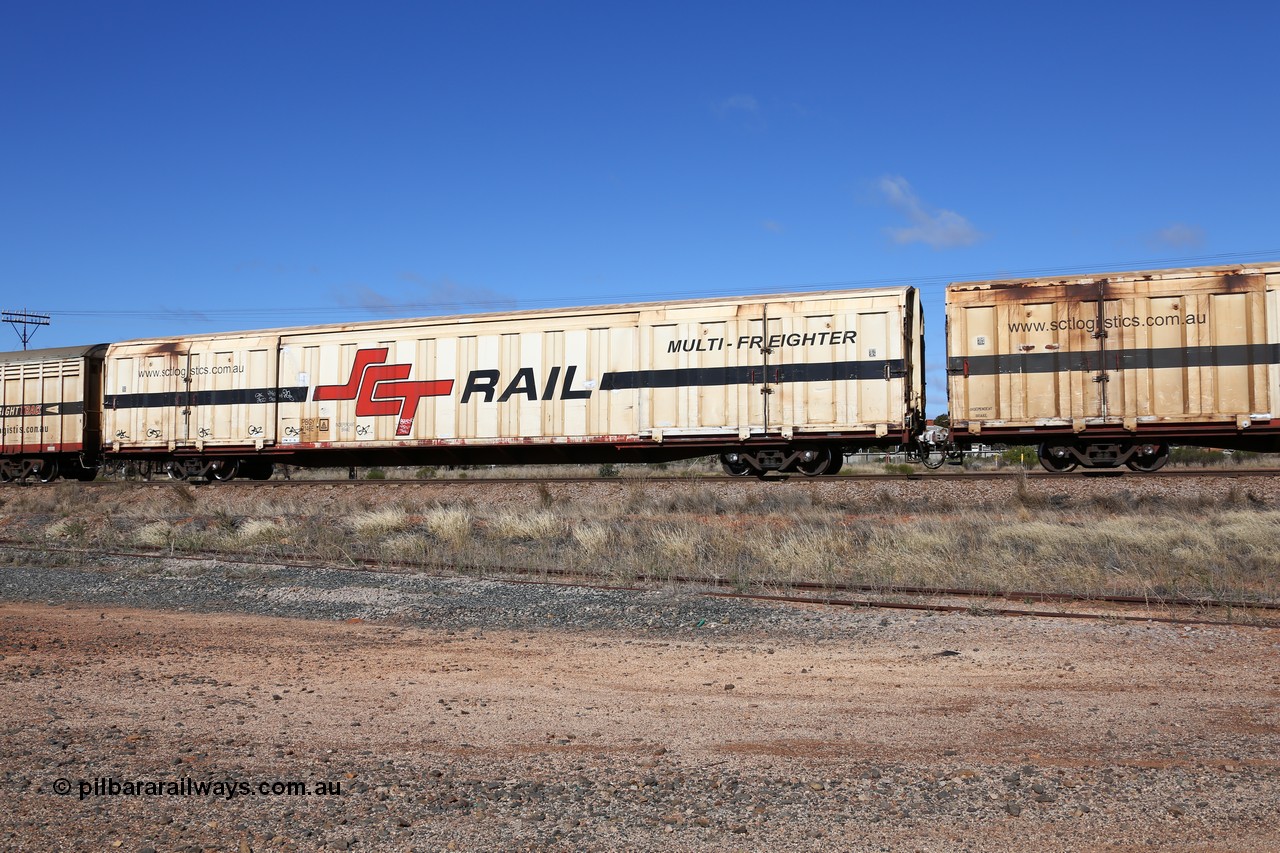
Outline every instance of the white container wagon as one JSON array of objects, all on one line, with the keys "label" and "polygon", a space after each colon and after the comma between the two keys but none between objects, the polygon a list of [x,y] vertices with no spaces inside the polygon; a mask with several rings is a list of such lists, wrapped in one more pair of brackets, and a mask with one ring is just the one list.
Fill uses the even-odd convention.
[{"label": "white container wagon", "polygon": [[924,423],[923,320],[916,288],[898,287],[415,319],[131,341],[111,345],[105,359],[104,431],[107,457],[166,460],[174,476],[270,477],[272,462],[306,465],[462,464],[670,460],[719,453],[727,471],[742,476],[781,470],[817,475],[837,472],[846,449],[911,445]]},{"label": "white container wagon", "polygon": [[96,345],[0,353],[0,483],[33,477],[47,483],[61,476],[90,481],[96,474],[102,442],[101,427],[101,388],[104,345]]},{"label": "white container wagon", "polygon": [[951,284],[947,291],[948,371],[953,441],[962,447],[974,443],[1038,444],[1042,466],[1053,472],[1124,465],[1136,471],[1152,471],[1165,464],[1172,444],[1275,452],[1280,449],[1280,264],[1211,267]]}]

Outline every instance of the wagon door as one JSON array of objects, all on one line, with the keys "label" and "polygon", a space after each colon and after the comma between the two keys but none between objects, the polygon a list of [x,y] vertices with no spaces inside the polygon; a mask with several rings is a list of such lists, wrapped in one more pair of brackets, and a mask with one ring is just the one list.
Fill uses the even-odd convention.
[{"label": "wagon door", "polygon": [[769,347],[769,335],[778,335],[781,329],[780,318],[770,316],[768,304],[743,305],[738,314],[739,344],[745,339],[745,347],[739,346],[738,360],[737,407],[739,414],[739,430],[753,436],[776,434],[778,430],[777,403],[773,399],[780,385],[778,374],[779,355],[776,347]]},{"label": "wagon door", "polygon": [[1119,302],[1107,300],[1107,279],[1101,279],[1092,284],[1080,286],[1084,291],[1079,302],[1078,322],[1076,326],[1073,350],[1084,355],[1084,370],[1080,371],[1080,410],[1072,413],[1087,419],[1108,417],[1110,413],[1110,384],[1115,377],[1120,363],[1122,340],[1119,334],[1111,335],[1111,326],[1119,311]]},{"label": "wagon door", "polygon": [[193,342],[188,358],[188,381],[184,404],[179,413],[187,422],[187,436],[200,449],[231,446],[260,448],[274,439],[277,403],[294,399],[295,395],[305,396],[305,389],[295,386],[293,377],[277,375],[279,345],[277,338],[265,336],[258,338],[236,337]]},{"label": "wagon door", "polygon": [[757,324],[762,339],[759,348],[753,352],[752,378],[759,377],[759,386],[754,388],[756,422],[766,433],[787,436],[806,429],[829,429],[842,420],[841,408],[847,403],[841,367],[848,359],[844,339],[854,339],[842,329],[846,318],[834,314],[829,304],[809,302],[779,303],[763,306],[763,316]]},{"label": "wagon door", "polygon": [[119,347],[110,354],[107,367],[106,418],[107,440],[124,448],[163,447],[185,440],[186,419],[179,416],[187,401],[187,351],[172,347]]},{"label": "wagon door", "polygon": [[175,441],[180,444],[194,443],[198,440],[202,442],[207,433],[207,428],[201,425],[197,407],[199,398],[196,392],[197,379],[202,369],[207,369],[199,352],[189,351],[183,355],[185,363],[179,385],[175,408],[175,418],[176,430]]},{"label": "wagon door", "polygon": [[[757,316],[744,318],[743,324],[749,346],[742,359],[747,362],[740,406],[753,433],[791,438],[796,432],[838,429],[859,418],[862,402],[855,386],[862,376],[857,365],[859,317],[827,302],[774,302],[757,306]],[[873,379],[887,379],[892,357],[891,337],[883,324],[867,323],[873,359],[883,361],[884,377],[876,370]],[[865,400],[871,420],[878,423],[889,419],[887,394],[878,402]]]}]

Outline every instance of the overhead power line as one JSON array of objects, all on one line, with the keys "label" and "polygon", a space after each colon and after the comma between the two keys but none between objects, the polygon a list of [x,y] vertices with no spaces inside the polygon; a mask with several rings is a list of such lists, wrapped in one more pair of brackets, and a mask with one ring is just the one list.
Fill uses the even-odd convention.
[{"label": "overhead power line", "polygon": [[9,323],[20,337],[23,350],[27,350],[29,342],[40,326],[50,326],[50,316],[46,314],[38,314],[25,311],[15,312],[6,311],[0,312],[0,321]]},{"label": "overhead power line", "polygon": [[[886,277],[802,283],[781,283],[748,286],[734,285],[690,289],[611,294],[610,303],[705,297],[710,298],[750,293],[799,292],[867,287],[913,285],[930,292],[953,282],[1082,275],[1107,272],[1192,266],[1205,266],[1280,260],[1280,249],[1271,250],[1041,267],[1003,269],[991,271]],[[237,318],[245,320],[257,319],[280,325],[294,324],[303,318],[360,314],[390,317],[425,316],[469,310],[511,310],[517,308],[555,307],[578,302],[579,297],[564,295],[533,298],[482,299],[354,305],[225,308],[113,309],[50,310],[48,314],[60,317],[126,317],[149,320]]]}]

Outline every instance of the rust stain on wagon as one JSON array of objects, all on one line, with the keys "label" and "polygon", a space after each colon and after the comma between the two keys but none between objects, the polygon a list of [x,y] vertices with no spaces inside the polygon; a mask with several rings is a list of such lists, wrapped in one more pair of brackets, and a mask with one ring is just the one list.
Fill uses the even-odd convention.
[{"label": "rust stain on wagon", "polygon": [[1222,290],[1229,293],[1250,292],[1265,289],[1265,276],[1260,274],[1230,273],[1222,276]]},{"label": "rust stain on wagon", "polygon": [[185,355],[191,344],[187,341],[167,341],[158,343],[141,350],[141,355]]}]

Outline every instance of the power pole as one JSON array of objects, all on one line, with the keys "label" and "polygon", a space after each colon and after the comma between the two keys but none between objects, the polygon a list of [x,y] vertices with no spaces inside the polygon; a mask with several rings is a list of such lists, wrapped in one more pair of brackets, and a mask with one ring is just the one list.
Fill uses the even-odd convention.
[{"label": "power pole", "polygon": [[47,326],[51,323],[49,315],[29,313],[25,311],[13,312],[8,311],[0,312],[0,321],[7,322],[12,326],[21,339],[23,351],[27,350],[29,342],[40,326]]}]

